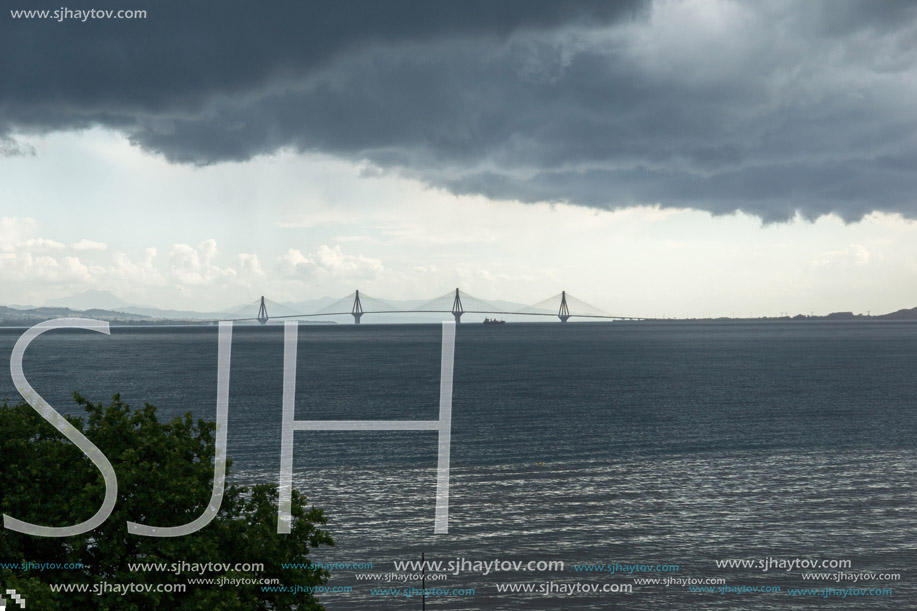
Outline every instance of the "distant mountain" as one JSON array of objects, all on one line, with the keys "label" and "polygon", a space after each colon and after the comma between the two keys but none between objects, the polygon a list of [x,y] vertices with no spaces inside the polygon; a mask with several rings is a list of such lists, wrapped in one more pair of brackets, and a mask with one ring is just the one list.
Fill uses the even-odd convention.
[{"label": "distant mountain", "polygon": [[119,310],[133,305],[121,299],[108,291],[90,289],[82,293],[67,297],[49,300],[45,302],[45,307],[59,307],[70,308],[78,310],[100,309],[109,310]]},{"label": "distant mountain", "polygon": [[[340,300],[340,298],[326,297],[318,299],[301,301],[297,302],[288,302],[281,304],[291,309],[303,313],[315,313]],[[400,310],[412,310],[429,302],[429,299],[400,300],[396,299],[378,298],[380,300]],[[527,306],[518,303],[500,300],[484,300],[488,303],[500,310],[509,311],[523,311]],[[347,311],[350,307],[348,304]]]},{"label": "distant mountain", "polygon": [[76,310],[64,307],[43,307],[24,310],[0,306],[0,325],[7,326],[30,326],[50,319],[70,317],[87,318],[112,322],[131,323],[142,323],[151,322],[150,317],[100,309]]},{"label": "distant mountain", "polygon": [[286,302],[281,304],[292,310],[303,313],[314,313],[319,311],[331,304],[339,300],[340,298],[326,297],[316,299],[299,301],[297,302]]},{"label": "distant mountain", "polygon": [[890,320],[917,320],[917,307],[909,309],[903,309],[890,313],[879,316],[875,316],[874,318],[880,318]]},{"label": "distant mountain", "polygon": [[[214,320],[224,318],[221,314],[210,312],[202,312],[183,310],[162,309],[153,307],[133,304],[118,297],[109,291],[99,290],[87,290],[85,292],[67,297],[49,300],[45,304],[45,308],[67,308],[83,311],[96,309],[101,310],[121,312],[131,314],[131,319],[139,319],[154,318],[158,319],[205,320]],[[37,309],[32,307],[18,309]]]},{"label": "distant mountain", "polygon": [[142,316],[163,319],[173,319],[214,320],[218,320],[225,317],[219,313],[211,312],[202,312],[183,310],[174,310],[132,305],[120,308],[119,311]]},{"label": "distant mountain", "polygon": [[517,312],[522,311],[526,311],[530,306],[513,302],[502,300],[496,299],[498,300],[485,300],[489,303],[504,311],[513,311]]}]

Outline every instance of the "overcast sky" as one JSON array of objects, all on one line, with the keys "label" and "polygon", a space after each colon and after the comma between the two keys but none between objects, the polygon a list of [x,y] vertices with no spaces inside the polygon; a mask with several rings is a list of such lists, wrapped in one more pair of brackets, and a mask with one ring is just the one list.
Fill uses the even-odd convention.
[{"label": "overcast sky", "polygon": [[563,289],[614,314],[637,316],[771,315],[846,310],[879,313],[917,304],[917,4],[904,2],[669,2],[457,1],[265,2],[93,1],[95,8],[146,8],[147,19],[17,20],[5,9],[60,8],[60,3],[6,2],[0,25],[0,303],[36,304],[91,288],[108,290],[128,301],[162,307],[212,309],[251,301],[261,293],[281,302],[344,295],[356,288],[383,299],[433,298],[459,285],[477,297],[534,303]]}]

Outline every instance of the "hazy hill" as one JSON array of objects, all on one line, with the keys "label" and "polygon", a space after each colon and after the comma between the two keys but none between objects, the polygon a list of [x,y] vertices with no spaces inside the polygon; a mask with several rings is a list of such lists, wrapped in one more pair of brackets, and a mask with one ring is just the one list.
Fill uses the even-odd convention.
[{"label": "hazy hill", "polygon": [[45,307],[61,307],[79,310],[99,309],[110,310],[119,310],[133,305],[115,296],[112,292],[91,289],[82,293],[66,297],[48,300],[45,303]]},{"label": "hazy hill", "polygon": [[88,318],[113,322],[128,322],[141,323],[153,321],[150,317],[139,315],[100,309],[76,310],[64,307],[42,307],[23,310],[0,306],[0,325],[13,326],[30,326],[50,319],[68,317]]},{"label": "hazy hill", "polygon": [[905,309],[875,317],[875,318],[879,318],[891,320],[917,320],[917,307],[913,308]]}]

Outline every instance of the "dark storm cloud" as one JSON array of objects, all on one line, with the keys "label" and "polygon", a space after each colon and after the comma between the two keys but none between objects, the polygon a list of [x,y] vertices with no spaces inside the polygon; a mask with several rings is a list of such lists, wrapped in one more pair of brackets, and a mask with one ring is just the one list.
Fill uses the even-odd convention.
[{"label": "dark storm cloud", "polygon": [[237,5],[151,2],[149,21],[76,24],[6,22],[0,44],[5,58],[0,66],[0,131],[70,129],[101,123],[124,131],[134,143],[180,163],[209,164],[290,149],[327,153],[360,160],[457,192],[528,201],[562,201],[605,209],[649,202],[726,214],[740,209],[770,221],[834,212],[851,221],[877,209],[917,217],[915,163],[917,156],[917,119],[912,109],[917,80],[916,5],[898,2],[712,3],[504,2],[364,2]]},{"label": "dark storm cloud", "polygon": [[[86,22],[14,19],[4,13],[2,23],[0,75],[2,103],[38,105],[34,116],[45,114],[50,122],[75,110],[89,113],[193,109],[213,95],[249,94],[277,77],[297,77],[325,64],[343,50],[404,41],[422,41],[454,36],[503,37],[518,29],[555,27],[559,24],[602,23],[633,13],[640,5],[636,0],[621,2],[553,0],[462,0],[458,1],[386,0],[305,1],[301,0],[244,1],[164,0],[127,3],[102,0],[90,4],[97,9],[147,9],[147,19],[125,20],[90,19]],[[10,8],[61,8],[60,3],[28,0]]]}]

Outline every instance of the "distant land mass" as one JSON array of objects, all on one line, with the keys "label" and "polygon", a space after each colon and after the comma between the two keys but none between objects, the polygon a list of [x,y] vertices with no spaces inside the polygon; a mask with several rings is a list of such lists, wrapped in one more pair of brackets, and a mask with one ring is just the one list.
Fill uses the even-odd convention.
[{"label": "distant land mass", "polygon": [[109,291],[97,290],[91,289],[79,294],[67,297],[48,300],[44,305],[46,307],[54,307],[69,308],[79,310],[84,310],[97,309],[119,311],[123,308],[131,306],[131,304],[119,298]]},{"label": "distant land mass", "polygon": [[897,310],[897,311],[880,316],[879,318],[890,320],[917,320],[917,307],[914,308]]},{"label": "distant land mass", "polygon": [[[19,309],[0,305],[0,327],[9,327],[30,326],[48,320],[59,318],[84,318],[107,321],[114,324],[135,325],[167,325],[198,324],[230,318],[224,314],[215,313],[211,314],[195,312],[186,313],[167,310],[158,311],[157,315],[153,316],[130,312],[117,311],[94,308],[79,310],[66,307],[40,307],[25,309]],[[299,321],[303,324],[338,324],[334,321],[323,320]],[[254,321],[245,321],[251,324],[258,324]]]},{"label": "distant land mass", "polygon": [[4,306],[0,306],[0,326],[30,326],[43,321],[57,318],[72,317],[87,318],[119,323],[138,324],[148,324],[153,321],[152,317],[94,308],[83,310],[76,310],[65,307],[41,307],[25,309],[18,309]]}]

